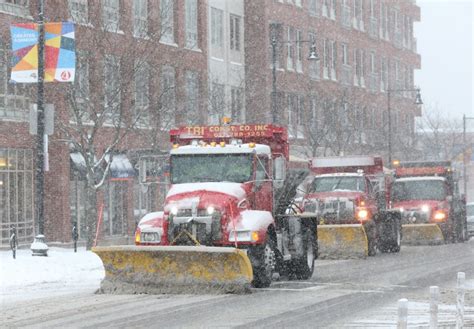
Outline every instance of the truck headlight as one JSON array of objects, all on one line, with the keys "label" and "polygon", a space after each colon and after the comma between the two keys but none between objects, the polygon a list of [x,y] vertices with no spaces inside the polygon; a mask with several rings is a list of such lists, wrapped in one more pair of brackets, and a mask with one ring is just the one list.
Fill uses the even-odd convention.
[{"label": "truck headlight", "polygon": [[142,232],[141,235],[141,239],[142,243],[158,243],[161,241],[161,237],[159,233],[157,232]]},{"label": "truck headlight", "polygon": [[208,215],[212,215],[215,211],[215,208],[213,206],[209,206],[208,208],[207,206],[207,213]]},{"label": "truck headlight", "polygon": [[173,206],[170,211],[171,214],[175,216],[178,214],[178,207],[174,206]]},{"label": "truck headlight", "polygon": [[229,241],[232,242],[256,242],[259,240],[259,236],[258,231],[243,230],[241,231],[230,231],[229,237]]},{"label": "truck headlight", "polygon": [[359,221],[364,222],[362,221],[367,221],[369,217],[369,211],[366,209],[358,209],[356,213],[356,216]]},{"label": "truck headlight", "polygon": [[432,217],[434,221],[439,222],[445,221],[445,220],[447,217],[446,212],[443,210],[438,210],[434,212],[433,217]]},{"label": "truck headlight", "polygon": [[429,212],[430,209],[428,205],[424,204],[426,205],[422,205],[421,210],[426,213]]}]

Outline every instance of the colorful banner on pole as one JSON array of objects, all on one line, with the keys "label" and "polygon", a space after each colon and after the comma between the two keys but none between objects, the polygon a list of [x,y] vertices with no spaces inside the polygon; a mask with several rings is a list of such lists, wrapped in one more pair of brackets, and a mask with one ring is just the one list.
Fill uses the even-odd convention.
[{"label": "colorful banner on pole", "polygon": [[[45,36],[44,53],[45,57],[44,66],[44,82],[73,82],[75,75],[75,44],[74,27],[73,23],[67,22],[59,23],[45,23]],[[11,26],[12,48],[12,63],[11,78],[12,82],[23,83],[38,83],[38,24],[26,24],[14,24]]]}]

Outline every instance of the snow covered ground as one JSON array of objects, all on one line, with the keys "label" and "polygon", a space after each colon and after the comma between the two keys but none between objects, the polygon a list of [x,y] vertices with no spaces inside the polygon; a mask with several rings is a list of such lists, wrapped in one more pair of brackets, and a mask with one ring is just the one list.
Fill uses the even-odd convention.
[{"label": "snow covered ground", "polygon": [[18,250],[14,260],[10,251],[0,251],[0,305],[5,306],[14,302],[52,296],[58,296],[73,293],[92,293],[99,288],[101,280],[105,275],[101,260],[93,253],[82,248],[76,253],[71,249],[51,248],[48,253],[48,257],[32,256],[31,250]]}]

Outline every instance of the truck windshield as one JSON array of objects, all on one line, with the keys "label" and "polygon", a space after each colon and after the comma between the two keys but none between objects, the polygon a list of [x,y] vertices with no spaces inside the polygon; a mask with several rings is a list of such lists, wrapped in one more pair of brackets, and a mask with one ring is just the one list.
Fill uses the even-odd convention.
[{"label": "truck windshield", "polygon": [[438,180],[413,180],[411,181],[397,181],[393,184],[392,191],[392,201],[398,202],[396,201],[421,200],[444,200],[446,197],[446,189],[444,181]]},{"label": "truck windshield", "polygon": [[334,177],[318,177],[314,179],[310,187],[309,192],[318,192],[343,191],[365,191],[365,186],[363,177],[345,176],[336,176]]},{"label": "truck windshield", "polygon": [[171,158],[171,182],[174,184],[200,182],[243,182],[250,181],[252,177],[252,154],[191,154],[189,155],[173,155]]}]

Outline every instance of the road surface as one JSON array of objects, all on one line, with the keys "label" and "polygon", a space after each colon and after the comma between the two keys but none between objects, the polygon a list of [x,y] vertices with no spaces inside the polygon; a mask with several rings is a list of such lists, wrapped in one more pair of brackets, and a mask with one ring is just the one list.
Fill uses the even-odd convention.
[{"label": "road surface", "polygon": [[[372,317],[387,305],[396,305],[397,299],[406,297],[412,300],[428,300],[428,286],[440,285],[442,293],[442,303],[456,303],[452,291],[457,272],[464,271],[467,279],[474,279],[474,239],[467,243],[437,246],[403,247],[399,254],[382,254],[363,260],[318,260],[316,271],[311,280],[290,282],[286,281],[275,282],[269,289],[256,289],[246,295],[204,295],[200,296],[182,295],[113,295],[77,294],[4,304],[0,314],[2,321],[0,327],[91,328],[105,327],[118,328],[187,328],[228,328],[292,328],[296,327],[327,328],[356,327],[364,317]],[[469,291],[465,297],[467,305],[474,306],[474,291]]]}]

